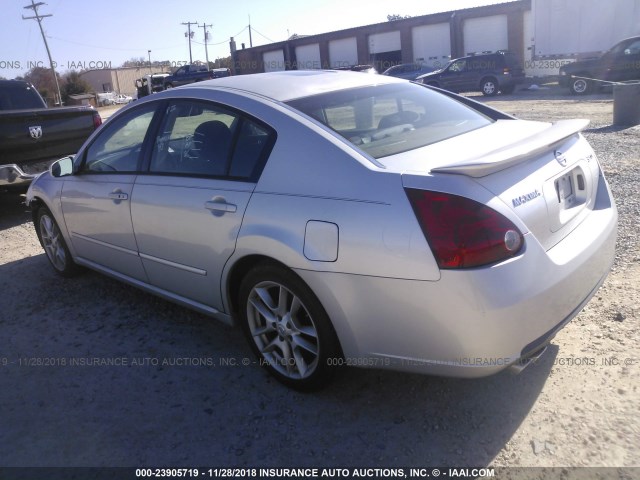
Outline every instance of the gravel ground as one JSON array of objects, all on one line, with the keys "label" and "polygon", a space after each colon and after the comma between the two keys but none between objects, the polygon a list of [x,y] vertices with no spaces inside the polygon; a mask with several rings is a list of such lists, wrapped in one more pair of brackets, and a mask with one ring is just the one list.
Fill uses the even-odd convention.
[{"label": "gravel ground", "polygon": [[[640,391],[640,341],[638,330],[640,271],[638,240],[640,173],[640,129],[611,127],[612,99],[606,94],[579,99],[540,89],[486,102],[526,119],[591,118],[592,124],[586,133],[608,176],[620,213],[618,250],[613,273],[584,311],[557,336],[541,360],[517,377],[505,372],[485,379],[463,380],[364,370],[348,370],[329,389],[309,396],[293,392],[277,384],[254,364],[241,332],[92,272],[64,281],[53,274],[37,241],[29,214],[18,195],[0,195],[0,424],[0,466],[316,466],[321,467],[366,466],[640,466]],[[102,364],[107,361],[122,363],[114,367]]]}]

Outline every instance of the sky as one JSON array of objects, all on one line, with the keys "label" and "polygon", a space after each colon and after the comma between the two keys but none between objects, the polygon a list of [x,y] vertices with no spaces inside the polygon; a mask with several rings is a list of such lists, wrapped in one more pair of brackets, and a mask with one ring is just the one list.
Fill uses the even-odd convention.
[{"label": "sky", "polygon": [[[505,0],[400,0],[373,2],[369,0],[229,0],[130,1],[112,0],[106,2],[70,0],[48,0],[39,9],[40,15],[52,14],[42,22],[57,73],[62,74],[70,70],[117,67],[127,60],[144,58],[147,62],[150,52],[151,62],[169,60],[173,66],[189,62],[189,49],[184,22],[195,22],[209,25],[208,55],[210,61],[229,55],[229,39],[234,36],[238,50],[244,42],[248,48],[250,43],[248,26],[251,22],[253,47],[284,40],[293,34],[310,35],[387,21],[387,15],[394,14],[415,16],[497,3]],[[3,0],[0,21],[0,76],[10,79],[23,74],[34,66],[50,67],[37,20],[23,20],[22,16],[33,16],[33,10],[24,8],[32,0]],[[204,33],[202,27],[192,26],[195,31],[192,42],[192,60],[205,61]]]}]

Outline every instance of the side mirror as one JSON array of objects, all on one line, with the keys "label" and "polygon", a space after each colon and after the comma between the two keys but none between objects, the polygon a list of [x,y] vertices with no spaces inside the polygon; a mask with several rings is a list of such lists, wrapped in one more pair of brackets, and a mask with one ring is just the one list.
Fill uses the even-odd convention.
[{"label": "side mirror", "polygon": [[73,159],[72,155],[61,159],[53,163],[50,168],[50,172],[53,177],[57,178],[65,176],[73,175]]}]

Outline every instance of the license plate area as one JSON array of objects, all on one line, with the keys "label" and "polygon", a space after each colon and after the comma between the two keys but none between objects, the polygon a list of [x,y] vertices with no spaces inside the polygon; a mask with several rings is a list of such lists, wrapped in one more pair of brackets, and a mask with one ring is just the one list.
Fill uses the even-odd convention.
[{"label": "license plate area", "polygon": [[[574,177],[571,172],[556,179],[554,183],[558,201],[562,209],[570,208],[575,204],[576,198],[574,184]],[[583,176],[577,175],[577,177],[583,180],[581,182],[583,186],[584,184]]]},{"label": "license plate area", "polygon": [[590,204],[591,192],[592,189],[590,177],[579,163],[569,171],[547,181],[544,187],[544,193],[549,215],[551,231],[557,231],[567,224],[581,212],[584,208]]}]

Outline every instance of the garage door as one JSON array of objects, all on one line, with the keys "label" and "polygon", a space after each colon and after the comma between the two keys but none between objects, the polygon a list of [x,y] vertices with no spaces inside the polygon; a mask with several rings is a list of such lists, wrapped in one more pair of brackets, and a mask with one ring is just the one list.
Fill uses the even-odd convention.
[{"label": "garage door", "polygon": [[450,26],[449,23],[441,23],[439,24],[429,25],[416,27],[412,29],[413,57],[414,62],[424,63],[435,68],[441,67],[450,59],[451,51]]},{"label": "garage door", "polygon": [[504,50],[508,49],[508,38],[507,15],[496,15],[485,17],[468,19],[464,21],[463,33],[464,37],[464,50],[465,54],[488,51]]},{"label": "garage door", "polygon": [[276,50],[272,51],[263,53],[264,70],[265,72],[280,71],[284,71],[285,69],[284,55],[283,50]]},{"label": "garage door", "polygon": [[344,67],[358,64],[357,42],[355,37],[345,38],[346,39],[333,40],[329,42],[329,54],[331,67]]},{"label": "garage door", "polygon": [[383,72],[390,67],[395,65],[401,63],[402,59],[400,31],[393,31],[369,35],[368,39],[369,49],[369,60],[379,72]]},{"label": "garage door", "polygon": [[396,51],[401,50],[401,46],[400,31],[394,31],[392,32],[388,32],[369,35],[369,53],[372,54]]},{"label": "garage door", "polygon": [[299,46],[295,48],[296,58],[296,65],[298,70],[318,69],[322,68],[320,57],[320,51],[319,44],[312,44],[310,45]]}]

